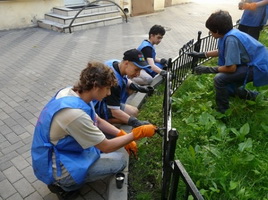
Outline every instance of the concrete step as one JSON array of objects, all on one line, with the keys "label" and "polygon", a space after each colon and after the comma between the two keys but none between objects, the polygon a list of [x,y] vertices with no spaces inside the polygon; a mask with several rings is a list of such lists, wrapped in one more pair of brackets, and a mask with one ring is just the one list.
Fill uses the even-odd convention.
[{"label": "concrete step", "polygon": [[[80,13],[77,17],[74,22],[76,23],[81,22],[93,21],[98,20],[102,20],[108,19],[112,17],[121,17],[120,13],[118,10],[114,10],[112,11],[102,12],[90,14],[82,14]],[[47,13],[49,14],[45,14],[45,19],[48,20],[62,24],[69,25],[73,19],[74,16],[69,16],[61,15],[53,13]]]},{"label": "concrete step", "polygon": [[[89,21],[76,23],[73,23],[71,29],[72,33],[74,31],[83,30],[105,26],[117,24],[122,23],[122,18],[121,16],[117,16],[115,17],[111,17],[103,19]],[[38,22],[38,26],[44,28],[52,30],[59,32],[69,33],[69,27],[68,29],[69,23],[68,25],[59,23],[44,19],[45,20],[39,20]]]},{"label": "concrete step", "polygon": [[129,163],[129,156],[125,148],[120,148],[122,149],[118,150],[124,152],[126,157],[128,161],[126,168],[121,172],[125,174],[124,184],[123,182],[123,187],[120,189],[119,190],[116,186],[115,175],[111,177],[108,183],[108,187],[107,194],[108,200],[127,200],[128,198],[128,179],[129,167],[128,169]]},{"label": "concrete step", "polygon": [[[59,32],[67,33],[80,30],[90,29],[94,28],[122,23],[123,19],[119,9],[113,4],[104,4],[96,5],[88,7],[84,8],[84,4],[71,7],[55,7],[52,9],[52,13],[46,13],[44,19],[37,22],[39,27],[48,29]],[[74,21],[69,31],[69,26],[75,16],[83,7],[84,9],[79,14]]]},{"label": "concrete step", "polygon": [[[92,14],[102,12],[114,11],[118,11],[118,7],[113,4],[99,4],[101,5],[96,5],[89,7],[85,8],[80,14]],[[54,7],[52,11],[55,15],[56,14],[64,16],[72,16],[76,15],[83,6],[84,5],[79,5],[81,6],[67,7]]]},{"label": "concrete step", "polygon": [[[126,103],[136,107],[139,108],[144,104],[145,98],[147,95],[146,93],[136,92],[138,93],[134,93],[129,96]],[[154,77],[153,81],[150,85],[150,86],[155,87],[161,83],[162,81],[163,80],[161,75],[158,75]]]}]

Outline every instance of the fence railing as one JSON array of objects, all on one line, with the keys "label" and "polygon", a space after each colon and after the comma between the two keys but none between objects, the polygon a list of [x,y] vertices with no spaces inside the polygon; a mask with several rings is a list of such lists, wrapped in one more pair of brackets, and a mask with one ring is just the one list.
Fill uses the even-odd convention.
[{"label": "fence railing", "polygon": [[[196,200],[204,200],[204,199],[187,172],[179,160],[174,160],[177,140],[178,140],[179,134],[175,128],[173,128],[171,123],[172,119],[172,96],[174,93],[188,76],[193,72],[193,68],[209,59],[210,58],[204,59],[193,58],[189,56],[188,57],[188,53],[194,51],[198,52],[205,51],[209,51],[217,49],[217,40],[212,37],[211,35],[201,38],[201,32],[198,32],[198,36],[197,41],[191,40],[182,47],[179,51],[178,56],[173,59],[170,58],[168,61],[168,65],[167,74],[165,78],[165,87],[163,107],[163,113],[164,117],[162,132],[163,139],[162,148],[163,149],[162,156],[163,160],[162,185],[162,193],[161,200],[176,200],[178,192],[183,193],[182,198],[187,200],[190,195]],[[185,187],[185,191],[178,190],[180,180],[184,183]]]},{"label": "fence railing", "polygon": [[[203,63],[211,58],[194,58],[187,55],[193,51],[199,52],[203,52],[212,51],[217,49],[218,41],[211,35],[206,36],[201,39],[201,33],[199,30],[198,34],[197,41],[191,40],[187,43],[179,50],[179,54],[174,58],[168,60],[167,74],[165,78],[165,87],[163,107],[163,128],[159,129],[158,133],[163,136],[162,151],[163,168],[162,177],[162,191],[161,200],[178,200],[177,194],[182,194],[183,190],[178,190],[179,185],[179,181],[182,180],[186,188],[183,195],[180,195],[181,198],[187,200],[190,195],[196,200],[204,200],[204,199],[189,175],[179,160],[174,160],[177,140],[178,140],[179,134],[175,128],[172,128],[172,106],[172,96],[179,87],[189,75],[193,73],[194,67]],[[239,19],[234,26],[234,29],[238,27]]]},{"label": "fence railing", "polygon": [[202,196],[192,180],[183,166],[179,160],[174,160],[175,153],[176,147],[176,143],[179,135],[176,129],[172,128],[171,121],[171,117],[172,108],[171,110],[172,99],[171,95],[172,89],[171,91],[172,79],[173,79],[172,75],[168,70],[165,80],[165,87],[163,107],[164,115],[164,122],[163,135],[162,133],[163,139],[163,144],[162,142],[163,150],[162,154],[163,162],[162,187],[162,193],[161,200],[176,200],[177,198],[178,187],[180,179],[180,177],[187,187],[184,193],[185,200],[188,199],[188,195],[192,195],[194,199],[199,200],[204,200]]},{"label": "fence railing", "polygon": [[210,35],[205,37],[201,38],[201,32],[198,32],[197,42],[194,42],[194,38],[187,43],[179,50],[179,55],[172,59],[169,59],[168,65],[168,69],[169,69],[172,75],[171,94],[172,95],[179,87],[188,76],[189,74],[193,73],[193,68],[197,65],[201,64],[211,58],[204,59],[200,59],[191,57],[186,54],[193,51],[200,52],[204,52],[214,50],[218,49],[217,48],[217,40]]}]

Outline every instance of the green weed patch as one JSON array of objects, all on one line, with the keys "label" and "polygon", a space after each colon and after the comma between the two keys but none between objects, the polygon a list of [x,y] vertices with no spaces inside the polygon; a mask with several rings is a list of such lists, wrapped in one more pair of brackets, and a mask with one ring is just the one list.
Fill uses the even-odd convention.
[{"label": "green weed patch", "polygon": [[[213,75],[191,75],[184,82],[172,97],[172,125],[179,133],[175,158],[181,160],[184,166],[198,188],[206,200],[268,200],[268,98],[268,86],[257,88],[248,83],[247,88],[261,92],[256,101],[248,101],[235,98],[230,98],[230,108],[224,115],[215,111],[215,95],[213,85]],[[162,138],[156,134],[153,138],[145,139],[138,142],[139,150],[139,156],[138,160],[130,158],[130,172],[129,176],[130,190],[130,200],[157,200],[161,198],[162,154]],[[147,120],[161,127],[163,119],[162,107],[163,101],[164,86],[160,85],[154,95],[147,99],[146,106],[142,108],[138,119]],[[268,30],[267,28],[261,32],[260,41],[268,47]],[[204,64],[215,67],[217,61],[214,59]]]}]

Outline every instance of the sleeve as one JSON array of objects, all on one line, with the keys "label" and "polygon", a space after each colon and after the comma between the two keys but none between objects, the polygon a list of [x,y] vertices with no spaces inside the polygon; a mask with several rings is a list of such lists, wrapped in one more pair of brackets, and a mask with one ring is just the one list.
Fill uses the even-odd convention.
[{"label": "sleeve", "polygon": [[74,120],[71,123],[70,122],[66,128],[67,133],[73,137],[84,149],[97,145],[105,139],[105,136],[100,129],[96,126],[95,126],[93,121],[90,116],[87,115],[84,111],[80,110],[81,112],[79,117]]},{"label": "sleeve", "polygon": [[146,47],[145,47],[141,50],[145,58],[145,59],[150,58],[152,58],[152,48],[148,46]]},{"label": "sleeve", "polygon": [[120,104],[121,94],[121,90],[120,86],[115,86],[117,87],[112,87],[111,90],[111,95],[106,97],[106,101],[108,108],[119,109],[120,109]]},{"label": "sleeve", "polygon": [[237,65],[241,64],[241,59],[239,45],[239,41],[236,37],[230,36],[226,38],[225,45],[225,50],[224,54],[225,62],[225,66],[228,66],[236,64]]}]

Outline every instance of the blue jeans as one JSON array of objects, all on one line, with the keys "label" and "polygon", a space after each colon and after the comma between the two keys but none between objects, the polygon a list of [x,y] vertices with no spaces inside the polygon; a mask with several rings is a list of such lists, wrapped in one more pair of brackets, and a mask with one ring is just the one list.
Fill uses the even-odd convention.
[{"label": "blue jeans", "polygon": [[[84,182],[92,182],[112,175],[123,170],[126,167],[127,163],[127,158],[124,153],[119,151],[114,151],[116,152],[108,153],[101,153],[100,157],[89,169],[86,177]],[[58,184],[63,190],[67,191],[71,191],[76,190],[82,187],[84,185],[82,184],[77,184],[74,180],[69,174],[68,176],[58,180],[56,184]]]},{"label": "blue jeans", "polygon": [[254,81],[253,80],[253,67],[243,66],[238,66],[236,72],[232,73],[218,73],[214,78],[214,86],[216,90],[216,100],[217,110],[222,113],[224,113],[229,107],[229,96],[237,96],[242,99],[255,100],[255,99],[258,94],[259,93],[247,90],[243,87],[245,82],[246,83]]}]

